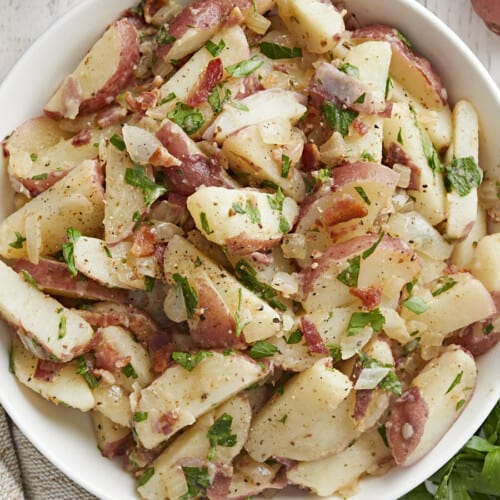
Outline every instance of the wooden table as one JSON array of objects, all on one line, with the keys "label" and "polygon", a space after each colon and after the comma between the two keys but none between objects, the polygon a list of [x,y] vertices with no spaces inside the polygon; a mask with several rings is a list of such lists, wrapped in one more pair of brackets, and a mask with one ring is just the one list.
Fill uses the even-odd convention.
[{"label": "wooden table", "polygon": [[[0,81],[18,58],[53,21],[81,0],[0,0]],[[418,0],[448,24],[468,45],[483,63],[499,86],[500,84],[500,37],[488,31],[470,6],[470,0]]]}]

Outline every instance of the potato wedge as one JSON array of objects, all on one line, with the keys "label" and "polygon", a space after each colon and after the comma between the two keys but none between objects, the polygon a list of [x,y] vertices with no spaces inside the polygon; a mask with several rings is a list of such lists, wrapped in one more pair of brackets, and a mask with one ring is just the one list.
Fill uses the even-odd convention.
[{"label": "potato wedge", "polygon": [[20,382],[39,394],[46,399],[57,405],[61,405],[79,409],[84,412],[93,409],[95,401],[91,390],[83,378],[77,373],[78,365],[76,361],[64,364],[41,360],[26,349],[18,339],[14,337],[11,352],[14,374]]},{"label": "potato wedge", "polygon": [[[19,330],[23,338],[23,342],[38,357],[54,361],[63,362],[69,361],[90,349],[94,334],[92,327],[73,311],[62,306],[59,302],[38,290],[35,284],[29,283],[30,277],[17,273],[4,263],[0,261],[0,275],[3,285],[0,290],[0,312],[5,320]],[[30,310],[30,314],[26,315],[26,310]]]},{"label": "potato wedge", "polygon": [[130,428],[132,419],[131,405],[129,399],[129,393],[122,387],[116,384],[109,384],[101,380],[98,385],[92,392],[95,399],[95,411],[100,413],[114,423],[123,427]]},{"label": "potato wedge", "polygon": [[500,233],[495,233],[484,237],[480,239],[474,251],[470,267],[474,276],[480,280],[490,292],[500,292]]},{"label": "potato wedge", "polygon": [[[170,444],[167,448],[151,465],[154,469],[154,474],[148,482],[139,488],[139,492],[144,499],[151,500],[162,500],[166,496],[170,499],[178,499],[188,490],[182,467],[182,461],[189,459],[198,459],[202,461],[213,461],[220,465],[230,464],[232,460],[241,450],[248,435],[251,417],[251,409],[247,397],[239,395],[235,397],[199,418],[196,423]],[[230,417],[230,431],[234,438],[234,444],[230,446],[219,446],[211,447],[208,434],[212,427],[221,417],[226,420]]]},{"label": "potato wedge", "polygon": [[348,378],[337,370],[331,368],[331,360],[323,357],[311,367],[292,378],[285,384],[283,394],[276,394],[254,418],[245,449],[254,460],[262,462],[271,457],[281,457],[297,460],[314,460],[332,453],[332,432],[325,431],[336,421],[335,416],[339,410],[339,406],[349,394],[352,385]]},{"label": "potato wedge", "polygon": [[268,373],[267,369],[244,355],[237,354],[225,356],[217,352],[211,352],[190,372],[178,365],[170,367],[149,386],[141,391],[137,407],[134,411],[148,412],[147,420],[140,422],[134,422],[134,428],[141,443],[147,448],[152,448],[167,439],[179,430],[195,422],[195,420],[215,406],[229,399],[237,393],[264,378]]},{"label": "potato wedge", "polygon": [[98,447],[104,457],[109,458],[113,458],[124,454],[126,449],[133,441],[131,433],[129,428],[121,426],[113,422],[99,412],[93,411],[91,414]]},{"label": "potato wedge", "polygon": [[122,19],[112,24],[96,43],[71,75],[66,78],[46,105],[44,110],[47,115],[54,118],[65,118],[74,119],[80,113],[88,113],[98,111],[111,101],[126,87],[133,75],[134,66],[139,62],[139,43],[137,31],[128,19]]}]

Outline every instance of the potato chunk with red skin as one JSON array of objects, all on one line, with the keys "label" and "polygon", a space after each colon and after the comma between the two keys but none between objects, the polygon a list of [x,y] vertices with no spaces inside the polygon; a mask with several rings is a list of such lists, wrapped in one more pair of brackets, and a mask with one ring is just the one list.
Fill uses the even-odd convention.
[{"label": "potato chunk with red skin", "polygon": [[44,110],[47,115],[53,118],[65,118],[74,119],[80,114],[95,112],[110,104],[115,98],[128,84],[133,76],[134,67],[139,62],[139,42],[136,28],[126,19],[121,19],[112,25],[96,43],[71,75],[66,78],[47,104]]}]

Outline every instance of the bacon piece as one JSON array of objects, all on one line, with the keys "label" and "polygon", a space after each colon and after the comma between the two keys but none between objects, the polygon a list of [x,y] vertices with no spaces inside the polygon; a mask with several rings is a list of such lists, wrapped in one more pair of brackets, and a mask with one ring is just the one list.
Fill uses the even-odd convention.
[{"label": "bacon piece", "polygon": [[374,309],[376,307],[380,304],[382,293],[382,287],[373,286],[364,289],[355,287],[350,287],[349,292],[352,295],[362,300],[364,306],[370,310]]},{"label": "bacon piece", "polygon": [[212,481],[206,493],[209,500],[226,500],[228,497],[232,474],[232,469],[228,464],[223,464],[218,466]]},{"label": "bacon piece", "polygon": [[14,179],[27,189],[32,197],[36,197],[41,193],[49,188],[69,173],[70,169],[65,169],[67,170],[54,171],[47,173],[46,177],[42,178],[20,178],[15,176]]},{"label": "bacon piece", "polygon": [[61,262],[41,258],[38,264],[34,264],[26,260],[17,260],[12,266],[16,272],[26,271],[31,274],[39,286],[42,290],[52,294],[92,300],[103,300],[115,302],[124,303],[128,301],[128,293],[124,290],[113,288],[108,288],[103,285],[80,274],[75,277],[72,276],[66,264]]},{"label": "bacon piece", "polygon": [[391,409],[391,413],[385,425],[387,433],[387,439],[396,464],[403,464],[406,458],[416,447],[420,441],[429,415],[429,410],[426,402],[421,393],[420,389],[416,387],[412,387],[394,402]]},{"label": "bacon piece", "polygon": [[208,97],[217,84],[222,79],[224,70],[222,61],[219,57],[214,59],[210,60],[205,70],[198,80],[195,88],[187,99],[187,104],[193,107],[195,107],[206,101]]},{"label": "bacon piece", "polygon": [[149,226],[142,225],[138,230],[134,232],[133,237],[133,243],[130,251],[133,256],[140,257],[145,257],[150,256],[155,254],[155,238]]},{"label": "bacon piece", "polygon": [[364,136],[368,131],[369,129],[368,125],[361,120],[357,119],[355,119],[352,124],[353,128],[357,131],[360,136]]},{"label": "bacon piece", "polygon": [[118,352],[113,346],[106,342],[102,341],[96,346],[94,353],[95,355],[95,365],[97,369],[106,370],[112,372],[125,366],[130,362],[130,356],[124,357],[120,356]]},{"label": "bacon piece", "polygon": [[96,118],[96,122],[99,127],[104,128],[120,122],[126,117],[128,112],[126,108],[119,105],[112,105],[102,110],[98,113]]},{"label": "bacon piece", "polygon": [[78,147],[89,144],[92,137],[92,133],[91,129],[87,128],[84,128],[78,132],[72,139],[71,144],[76,147]]},{"label": "bacon piece", "polygon": [[318,222],[326,226],[331,226],[356,218],[360,218],[366,216],[368,212],[366,204],[348,194],[342,194],[342,195],[334,198],[331,205],[325,210],[322,220]]},{"label": "bacon piece", "polygon": [[39,359],[37,362],[37,366],[33,375],[36,379],[45,381],[49,383],[58,372],[62,369],[64,365],[62,363],[58,363],[51,361]]},{"label": "bacon piece", "polygon": [[308,142],[304,146],[302,154],[302,170],[307,172],[314,171],[319,169],[321,164],[320,159],[320,154],[317,144]]},{"label": "bacon piece", "polygon": [[[377,114],[385,112],[386,106],[384,102],[376,97],[369,87],[358,79],[337,69],[334,65],[324,62],[322,62],[316,70],[315,74],[308,87],[309,93],[322,97],[324,99],[338,103],[354,110],[368,114]],[[359,98],[364,94],[363,100]]]},{"label": "bacon piece", "polygon": [[152,369],[154,374],[161,375],[168,367],[171,361],[171,357],[172,353],[175,349],[175,344],[171,342],[171,337],[168,335],[157,334],[150,336],[149,349]]},{"label": "bacon piece", "polygon": [[409,167],[411,172],[410,181],[407,189],[414,190],[418,190],[420,185],[421,170],[411,159],[399,145],[393,142],[389,147],[384,158],[384,162],[387,166],[392,167],[396,164],[400,164]]},{"label": "bacon piece", "polygon": [[152,427],[155,432],[161,433],[169,436],[172,432],[173,425],[178,421],[179,417],[176,411],[169,411],[158,418],[154,422]]},{"label": "bacon piece", "polygon": [[129,434],[120,439],[116,441],[107,443],[101,451],[102,455],[107,458],[112,458],[124,455],[126,451],[133,443],[133,438],[131,432]]},{"label": "bacon piece", "polygon": [[255,74],[252,74],[242,79],[239,90],[235,97],[237,100],[242,99],[259,91],[265,89],[261,83],[261,82]]},{"label": "bacon piece", "polygon": [[327,354],[329,353],[328,349],[325,344],[314,323],[304,315],[301,319],[301,324],[302,332],[307,343],[309,352],[314,353]]}]

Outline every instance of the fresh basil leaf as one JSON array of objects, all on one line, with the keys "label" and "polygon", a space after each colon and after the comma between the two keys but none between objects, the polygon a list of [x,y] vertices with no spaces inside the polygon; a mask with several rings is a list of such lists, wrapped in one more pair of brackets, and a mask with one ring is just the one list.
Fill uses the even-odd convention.
[{"label": "fresh basil leaf", "polygon": [[270,59],[285,59],[302,57],[302,49],[298,48],[290,48],[285,46],[270,42],[261,42],[259,45],[260,52]]}]

